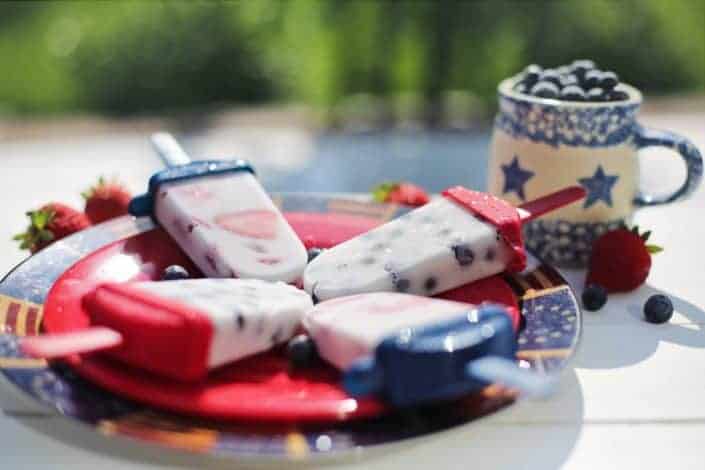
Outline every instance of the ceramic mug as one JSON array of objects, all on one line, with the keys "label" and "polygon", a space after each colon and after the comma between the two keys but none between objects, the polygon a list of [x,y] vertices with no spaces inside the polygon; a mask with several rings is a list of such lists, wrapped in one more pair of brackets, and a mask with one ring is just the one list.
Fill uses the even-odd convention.
[{"label": "ceramic mug", "polygon": [[[689,196],[700,183],[703,171],[702,157],[693,144],[685,138],[669,132],[645,128],[635,119],[642,100],[641,92],[631,86],[619,85],[628,95],[628,99],[617,102],[568,102],[529,96],[513,91],[514,79],[507,79],[498,86],[499,108],[494,125],[488,176],[488,191],[517,205],[563,187],[580,184],[588,191],[585,199],[526,224],[525,237],[527,247],[544,260],[563,266],[581,267],[587,263],[593,240],[604,232],[630,222],[635,207],[671,202]],[[658,198],[639,192],[638,150],[655,146],[670,148],[685,161],[687,172],[686,179],[680,188],[669,196]]]}]

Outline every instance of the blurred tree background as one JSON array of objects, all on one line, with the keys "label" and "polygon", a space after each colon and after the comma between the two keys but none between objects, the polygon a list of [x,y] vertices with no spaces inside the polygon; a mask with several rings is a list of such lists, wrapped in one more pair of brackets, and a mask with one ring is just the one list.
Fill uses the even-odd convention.
[{"label": "blurred tree background", "polygon": [[421,114],[431,124],[442,114],[492,111],[496,83],[532,62],[552,67],[579,58],[593,58],[601,68],[616,70],[623,80],[654,94],[705,91],[705,0],[428,1],[302,0],[246,0],[239,2],[6,2],[0,3],[0,114],[25,115],[90,112],[118,115],[165,112],[254,103],[303,103],[323,112],[332,123],[341,114],[360,112],[383,115],[386,120]]}]

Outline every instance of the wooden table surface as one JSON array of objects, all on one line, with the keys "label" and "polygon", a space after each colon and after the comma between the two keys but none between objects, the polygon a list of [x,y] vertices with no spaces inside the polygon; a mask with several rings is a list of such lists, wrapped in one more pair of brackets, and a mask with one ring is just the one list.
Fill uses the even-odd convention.
[{"label": "wooden table surface", "polygon": [[[563,374],[558,393],[546,402],[523,402],[490,417],[434,435],[383,448],[357,458],[336,462],[340,468],[537,469],[604,469],[608,468],[705,469],[705,249],[705,185],[688,201],[637,211],[636,223],[653,231],[653,241],[667,249],[656,257],[648,283],[629,295],[613,295],[602,312],[585,312],[583,340],[573,368]],[[120,173],[134,192],[140,191],[148,176],[160,166],[146,143],[146,132],[117,135],[0,142],[0,185],[6,220],[0,226],[0,272],[6,272],[24,258],[9,238],[23,228],[23,211],[51,199],[80,204],[79,192],[97,175]],[[0,469],[68,468],[153,469],[170,468],[251,468],[252,464],[215,459],[152,447],[121,439],[108,439],[36,405],[5,382],[0,383]],[[705,111],[686,114],[654,114],[643,117],[645,123],[683,133],[705,150]],[[667,152],[649,151],[643,160],[643,186],[672,185],[682,177],[682,165]],[[677,310],[670,324],[652,325],[642,320],[641,307],[653,293],[664,293],[672,299]],[[206,133],[197,144],[206,151],[224,143]],[[566,274],[580,286],[584,273],[574,271]],[[309,463],[293,463],[291,468],[306,467]]]}]

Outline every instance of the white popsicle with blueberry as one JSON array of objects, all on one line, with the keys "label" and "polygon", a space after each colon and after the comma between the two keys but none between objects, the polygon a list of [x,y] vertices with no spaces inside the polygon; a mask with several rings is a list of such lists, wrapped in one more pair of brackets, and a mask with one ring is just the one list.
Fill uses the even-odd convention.
[{"label": "white popsicle with blueberry", "polygon": [[521,231],[521,223],[585,197],[585,191],[581,186],[570,187],[515,208],[504,201],[489,194],[473,191],[459,186],[445,190],[442,197],[426,205],[322,253],[309,264],[304,273],[304,288],[318,300],[323,300],[369,292],[393,291],[422,295],[433,295],[479,279],[506,271],[518,272],[524,269],[526,260]]},{"label": "white popsicle with blueberry", "polygon": [[267,350],[288,340],[296,331],[305,312],[313,306],[310,296],[301,290],[282,282],[236,279],[192,279],[172,281],[103,284],[84,298],[83,304],[90,317],[90,328],[70,333],[38,336],[23,339],[22,349],[32,356],[48,358],[62,357],[73,354],[102,351],[119,361],[163,376],[182,381],[200,380],[212,369]]},{"label": "white popsicle with blueberry", "polygon": [[307,253],[302,243],[259,183],[250,165],[243,161],[198,161],[190,162],[173,138],[158,133],[152,140],[167,163],[178,164],[156,174],[150,180],[148,193],[133,199],[130,205],[130,213],[134,215],[152,215],[207,277],[236,277],[291,282],[299,279],[306,265]]}]

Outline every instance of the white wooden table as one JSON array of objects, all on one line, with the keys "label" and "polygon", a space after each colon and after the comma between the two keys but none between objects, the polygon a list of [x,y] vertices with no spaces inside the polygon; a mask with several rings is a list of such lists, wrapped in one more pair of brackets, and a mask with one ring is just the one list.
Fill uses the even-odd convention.
[{"label": "white wooden table", "polygon": [[[565,371],[557,395],[545,402],[525,402],[485,419],[441,433],[375,451],[365,459],[337,462],[341,468],[536,469],[605,469],[610,468],[705,469],[705,249],[705,186],[689,201],[639,211],[635,221],[653,231],[653,240],[667,249],[656,257],[648,283],[630,295],[612,296],[605,310],[585,314],[583,341],[572,370]],[[145,133],[32,141],[0,143],[0,192],[5,219],[0,226],[0,271],[6,272],[24,257],[8,239],[23,228],[22,212],[50,198],[80,204],[79,193],[96,175],[120,173],[134,192],[140,191],[148,176],[160,166],[147,145]],[[0,383],[0,469],[70,468],[74,469],[249,468],[252,464],[223,461],[138,444],[120,439],[107,439],[42,408],[20,395],[7,383]],[[705,112],[696,110],[687,115],[669,114],[646,116],[644,122],[684,133],[695,140],[700,148],[705,149]],[[667,325],[652,325],[642,321],[641,308],[647,297],[660,291],[672,297],[677,312]],[[644,164],[645,184],[673,183],[683,173],[675,158],[651,151],[651,163]],[[190,143],[210,154],[239,145],[237,137],[212,134]],[[305,134],[286,137],[307,145]],[[583,273],[573,272],[568,274],[580,284]]]}]

